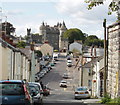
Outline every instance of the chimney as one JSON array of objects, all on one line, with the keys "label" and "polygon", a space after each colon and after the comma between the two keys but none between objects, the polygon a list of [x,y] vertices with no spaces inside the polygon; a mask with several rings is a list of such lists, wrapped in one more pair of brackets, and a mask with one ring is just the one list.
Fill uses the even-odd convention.
[{"label": "chimney", "polygon": [[30,44],[30,47],[33,52],[34,48],[34,44],[32,44],[34,43]]}]

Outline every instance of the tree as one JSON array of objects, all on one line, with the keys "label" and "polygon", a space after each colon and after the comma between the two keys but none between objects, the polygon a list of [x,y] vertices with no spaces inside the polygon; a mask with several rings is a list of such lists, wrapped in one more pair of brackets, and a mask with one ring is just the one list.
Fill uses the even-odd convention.
[{"label": "tree", "polygon": [[26,44],[24,41],[20,41],[19,43],[18,41],[17,47],[20,48],[25,48]]},{"label": "tree", "polygon": [[[112,0],[109,5],[108,10],[109,8],[108,15],[111,15],[113,13],[111,12],[116,12],[118,15],[117,19],[118,18],[119,21],[120,19],[120,15],[119,10],[120,12],[120,8],[119,4],[120,6],[120,1],[118,0],[114,1],[116,0]],[[104,4],[105,0],[102,0],[98,2],[98,0],[85,0],[86,3],[88,3],[88,10],[92,9],[94,7],[99,5]]]},{"label": "tree", "polygon": [[72,51],[72,52],[74,56],[78,56],[79,55],[83,53],[81,52],[77,49],[75,47]]},{"label": "tree", "polygon": [[87,37],[84,43],[85,45],[90,46],[95,45],[93,46],[97,46],[100,47],[98,46],[104,47],[104,45],[103,40],[99,39],[98,37],[94,35],[91,35]]},{"label": "tree", "polygon": [[35,50],[35,52],[37,55],[37,57],[42,57],[42,52],[38,50]]},{"label": "tree", "polygon": [[74,29],[70,29],[66,31],[63,35],[63,37],[68,39],[69,43],[73,43],[75,39],[76,40],[82,40],[84,43],[85,37],[81,30],[80,30],[76,28],[72,28]]},{"label": "tree", "polygon": [[2,31],[6,32],[7,35],[11,35],[10,34],[15,32],[15,29],[12,24],[8,22],[4,22],[3,24],[2,22]]}]

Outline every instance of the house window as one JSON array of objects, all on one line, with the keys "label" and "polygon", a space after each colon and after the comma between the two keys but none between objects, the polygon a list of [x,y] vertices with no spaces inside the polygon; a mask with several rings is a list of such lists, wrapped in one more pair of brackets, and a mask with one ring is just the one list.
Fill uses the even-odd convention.
[{"label": "house window", "polygon": [[88,80],[88,87],[91,87],[92,83],[92,81],[90,80]]},{"label": "house window", "polygon": [[88,76],[91,76],[91,69],[89,69],[88,72]]}]

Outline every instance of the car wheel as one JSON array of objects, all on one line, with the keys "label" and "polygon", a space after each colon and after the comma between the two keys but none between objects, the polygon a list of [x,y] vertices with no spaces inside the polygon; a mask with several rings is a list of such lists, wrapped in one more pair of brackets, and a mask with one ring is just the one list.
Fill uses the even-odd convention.
[{"label": "car wheel", "polygon": [[74,99],[77,99],[75,96]]}]

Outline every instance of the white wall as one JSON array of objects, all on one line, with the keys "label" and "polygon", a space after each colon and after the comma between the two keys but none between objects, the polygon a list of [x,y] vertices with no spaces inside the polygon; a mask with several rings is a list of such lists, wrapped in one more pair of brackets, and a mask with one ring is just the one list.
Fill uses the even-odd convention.
[{"label": "white wall", "polygon": [[80,51],[81,53],[82,51],[82,45],[76,42],[75,42],[69,45],[69,51],[73,51],[71,50],[76,49]]}]

